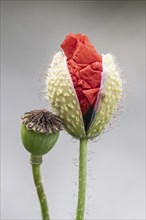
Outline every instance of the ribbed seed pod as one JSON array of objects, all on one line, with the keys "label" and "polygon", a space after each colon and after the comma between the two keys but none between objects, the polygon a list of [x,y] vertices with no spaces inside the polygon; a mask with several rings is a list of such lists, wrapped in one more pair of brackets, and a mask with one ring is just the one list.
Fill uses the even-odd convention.
[{"label": "ribbed seed pod", "polygon": [[22,118],[21,135],[22,141],[25,148],[28,151],[33,155],[39,156],[46,154],[55,144],[58,139],[60,130],[62,129],[62,120],[58,117],[47,110],[43,109],[44,110],[35,110],[30,112],[26,112]]}]

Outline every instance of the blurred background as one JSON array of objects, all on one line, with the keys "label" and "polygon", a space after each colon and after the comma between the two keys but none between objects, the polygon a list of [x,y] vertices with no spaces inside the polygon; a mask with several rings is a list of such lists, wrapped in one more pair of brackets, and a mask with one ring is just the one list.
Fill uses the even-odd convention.
[{"label": "blurred background", "polygon": [[[145,1],[41,1],[1,1],[1,115],[1,208],[1,220],[37,220],[41,219],[40,210],[38,201],[33,182],[29,160],[29,154],[24,150],[20,136],[21,116],[27,111],[46,107],[47,103],[41,97],[41,87],[43,87],[42,79],[46,69],[46,65],[55,52],[61,50],[60,45],[68,33],[82,33],[86,34],[99,53],[104,54],[110,52],[115,55],[122,71],[122,77],[125,82],[125,94],[122,103],[124,109],[118,118],[112,124],[112,128],[108,128],[109,131],[95,141],[89,143],[88,150],[88,180],[86,209],[85,220],[98,219],[138,219],[136,220],[145,219],[144,208],[145,210],[145,173],[144,122],[144,109],[145,87],[144,83],[145,61]],[[62,132],[56,146],[44,158],[42,166],[41,165],[43,180],[48,200],[51,217],[55,220],[74,219],[77,200],[77,177],[78,141],[74,141],[68,134]]]}]

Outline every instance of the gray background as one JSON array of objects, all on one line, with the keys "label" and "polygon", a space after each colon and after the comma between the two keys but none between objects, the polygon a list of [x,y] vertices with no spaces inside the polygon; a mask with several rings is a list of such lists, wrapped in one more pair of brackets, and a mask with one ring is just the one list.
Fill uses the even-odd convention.
[{"label": "gray background", "polygon": [[[145,173],[144,158],[144,65],[145,58],[144,49],[144,1],[1,1],[1,30],[2,40],[1,44],[2,48],[1,64],[2,84],[1,82],[2,93],[1,102],[2,106],[1,157],[1,206],[2,208],[1,219],[11,219],[20,220],[41,219],[40,214],[39,206],[33,183],[30,164],[29,163],[29,155],[24,149],[21,142],[20,135],[21,116],[26,111],[45,107],[47,103],[44,102],[40,97],[41,92],[39,79],[43,77],[46,67],[48,61],[56,51],[60,50],[60,45],[68,32],[88,34],[87,35],[99,53],[105,53],[112,52],[116,57],[122,70],[122,76],[126,83],[125,95],[122,102],[124,106],[124,111],[113,125],[115,127],[94,142],[89,142],[89,147],[87,203],[86,219],[144,219],[144,177]],[[72,219],[75,213],[76,204],[77,178],[77,173],[76,160],[78,157],[78,142],[73,140],[68,134],[61,133],[60,138],[55,147],[49,154],[44,157],[44,162],[42,165],[42,174],[46,192],[48,198],[52,219]]]}]

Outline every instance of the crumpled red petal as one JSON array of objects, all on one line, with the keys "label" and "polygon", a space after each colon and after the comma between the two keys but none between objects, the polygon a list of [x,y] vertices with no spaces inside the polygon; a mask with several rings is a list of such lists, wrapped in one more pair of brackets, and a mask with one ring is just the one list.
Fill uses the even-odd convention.
[{"label": "crumpled red petal", "polygon": [[68,67],[74,86],[80,105],[81,109],[83,115],[87,113],[91,106],[94,108],[95,107],[95,103],[97,98],[100,86],[102,74],[102,59],[101,55],[98,54],[93,46],[90,42],[86,35],[78,34],[69,34],[61,45],[62,49],[63,49],[67,59],[67,63]]}]

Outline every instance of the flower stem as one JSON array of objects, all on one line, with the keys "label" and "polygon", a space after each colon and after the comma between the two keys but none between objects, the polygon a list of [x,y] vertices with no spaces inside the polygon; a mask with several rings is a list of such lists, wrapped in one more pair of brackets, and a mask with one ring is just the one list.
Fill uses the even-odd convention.
[{"label": "flower stem", "polygon": [[37,156],[31,155],[31,157],[30,161],[32,165],[32,169],[33,177],[37,192],[41,208],[42,215],[42,219],[45,220],[50,220],[48,209],[48,207],[46,197],[44,191],[43,185],[42,183],[40,169],[40,165],[42,161],[42,156]]},{"label": "flower stem", "polygon": [[87,145],[88,139],[87,139],[83,138],[85,139],[80,139],[80,147],[79,164],[79,178],[78,195],[78,203],[77,207],[76,220],[83,220],[84,218],[85,203],[86,195],[86,179],[87,169],[86,171],[87,167]]}]

